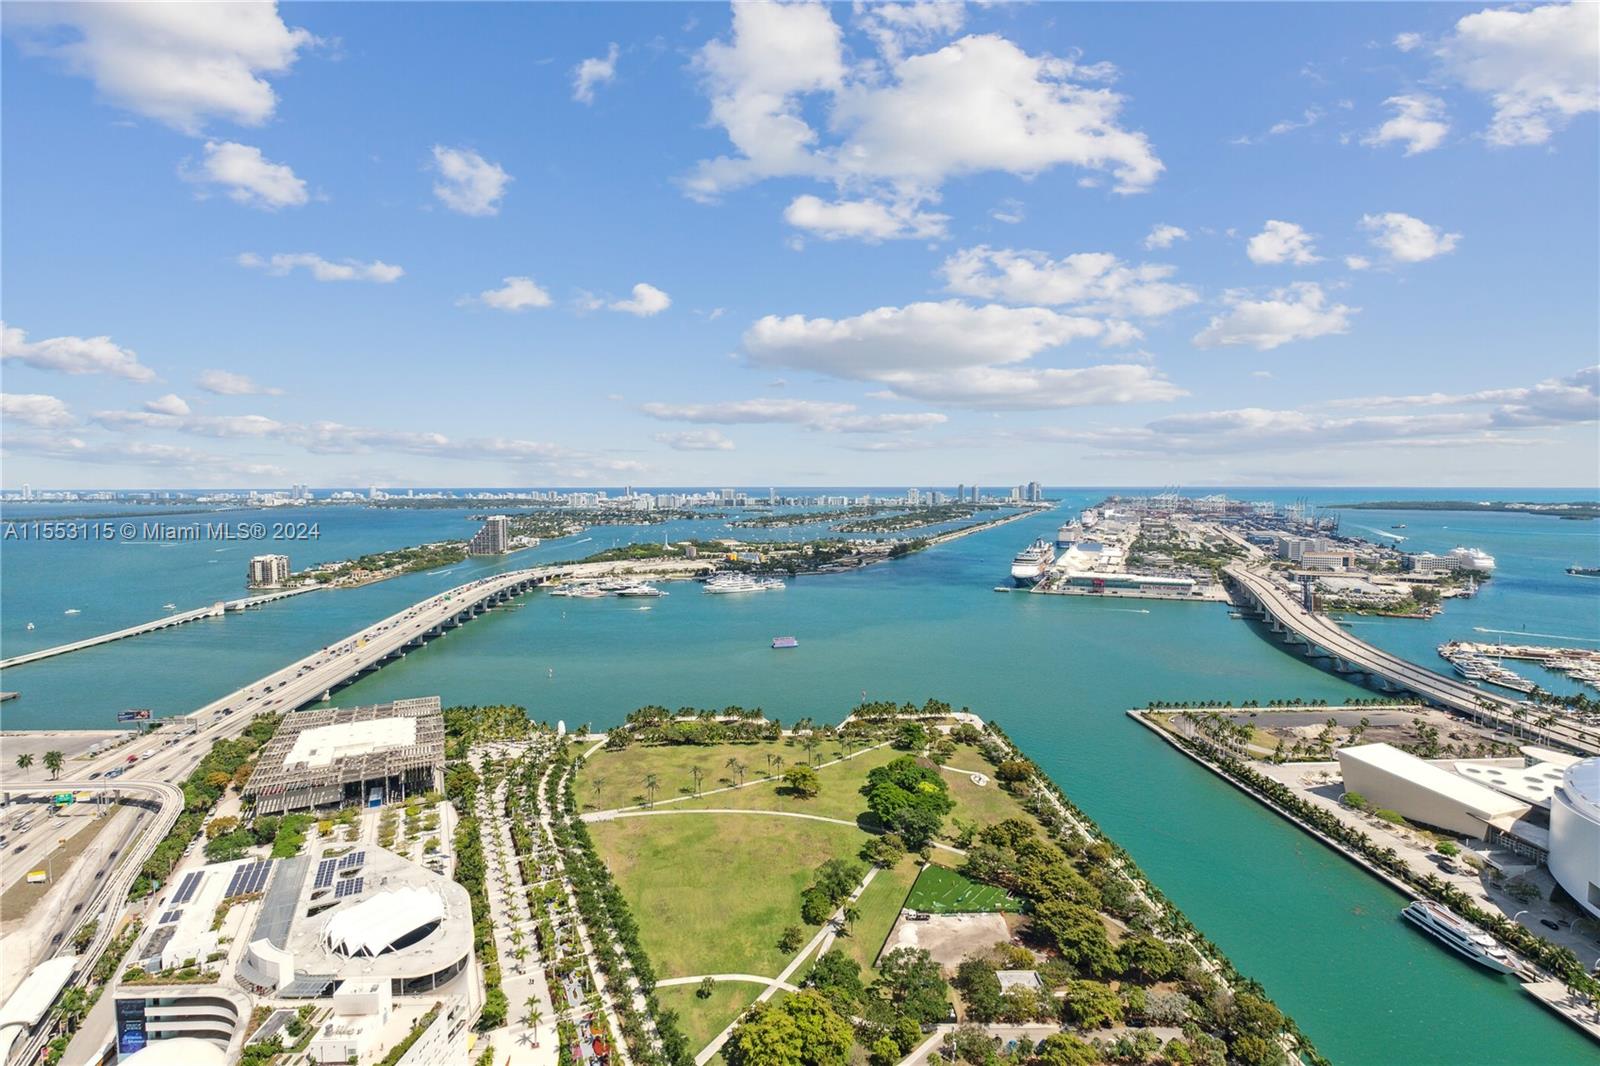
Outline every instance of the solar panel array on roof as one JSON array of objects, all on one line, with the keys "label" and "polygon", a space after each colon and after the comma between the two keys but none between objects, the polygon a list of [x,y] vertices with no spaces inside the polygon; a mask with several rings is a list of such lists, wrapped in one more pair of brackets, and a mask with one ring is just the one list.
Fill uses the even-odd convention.
[{"label": "solar panel array on roof", "polygon": [[203,878],[203,871],[195,871],[186,875],[171,901],[172,905],[179,905],[188,902],[193,896]]},{"label": "solar panel array on roof", "polygon": [[341,869],[360,865],[364,863],[366,855],[365,850],[360,850],[347,855],[340,861],[339,865]]},{"label": "solar panel array on roof", "polygon": [[293,980],[277,993],[282,998],[314,998],[324,995],[335,984],[335,978],[331,976],[297,974]]},{"label": "solar panel array on roof", "polygon": [[327,887],[332,884],[335,870],[338,864],[338,860],[332,859],[326,859],[319,863],[314,879],[313,888],[318,889]]},{"label": "solar panel array on roof", "polygon": [[241,866],[236,871],[225,894],[225,898],[262,891],[271,867],[271,860],[261,860]]},{"label": "solar panel array on roof", "polygon": [[364,878],[357,877],[339,883],[336,888],[335,893],[336,898],[342,898],[358,894],[364,890]]},{"label": "solar panel array on roof", "polygon": [[161,917],[158,924],[166,924],[178,921],[182,913],[181,909],[167,910]]}]

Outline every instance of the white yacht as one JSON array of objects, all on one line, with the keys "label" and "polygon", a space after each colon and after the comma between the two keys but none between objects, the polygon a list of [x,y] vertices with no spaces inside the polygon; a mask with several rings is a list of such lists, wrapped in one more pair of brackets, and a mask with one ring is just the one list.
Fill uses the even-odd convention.
[{"label": "white yacht", "polygon": [[1045,575],[1055,558],[1055,548],[1048,540],[1040,539],[1035,541],[1016,555],[1013,560],[1011,575],[1018,587],[1026,587],[1037,583]]},{"label": "white yacht", "polygon": [[628,585],[615,591],[617,596],[633,598],[638,597],[661,597],[669,594],[646,582]]},{"label": "white yacht", "polygon": [[1492,938],[1439,904],[1425,900],[1415,900],[1402,911],[1403,917],[1455,952],[1493,971],[1504,974],[1516,973],[1515,959]]},{"label": "white yacht", "polygon": [[729,594],[781,590],[785,588],[784,582],[774,579],[757,579],[743,573],[729,572],[716,574],[703,585],[703,592],[710,594]]}]

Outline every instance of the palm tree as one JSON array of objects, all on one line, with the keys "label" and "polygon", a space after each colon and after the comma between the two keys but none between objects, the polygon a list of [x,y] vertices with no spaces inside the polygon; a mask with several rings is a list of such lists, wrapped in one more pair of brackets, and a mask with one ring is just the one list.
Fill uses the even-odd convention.
[{"label": "palm tree", "polygon": [[73,987],[67,989],[61,996],[56,1006],[56,1011],[66,1024],[68,1029],[74,1028],[87,1014],[91,1005],[83,988]]},{"label": "palm tree", "polygon": [[842,913],[842,917],[848,931],[853,931],[853,922],[860,919],[860,914],[857,908],[847,904],[843,909]]},{"label": "palm tree", "polygon": [[659,786],[658,776],[654,773],[648,773],[644,779],[644,787],[648,796],[647,805],[652,805]]},{"label": "palm tree", "polygon": [[694,794],[699,796],[701,783],[704,774],[704,770],[700,765],[695,765],[690,768],[690,772],[694,782]]},{"label": "palm tree", "polygon": [[30,753],[24,753],[17,757],[16,763],[19,768],[25,770],[32,766],[35,757]]},{"label": "palm tree", "polygon": [[591,787],[594,793],[597,805],[599,800],[605,780],[603,776],[596,776],[591,781]]},{"label": "palm tree", "polygon": [[50,770],[53,778],[58,778],[64,763],[64,754],[56,749],[45,753],[43,757],[43,762],[46,768]]},{"label": "palm tree", "polygon": [[782,773],[781,772],[785,762],[784,758],[780,755],[773,754],[771,757],[774,772]]},{"label": "palm tree", "polygon": [[525,1003],[524,1024],[528,1026],[532,1034],[532,1043],[534,1047],[538,1047],[538,1026],[542,1018],[542,1012],[538,1004],[537,996],[529,996]]},{"label": "palm tree", "polygon": [[[731,756],[725,761],[724,766],[732,773],[739,774],[740,763],[736,756]],[[740,775],[740,782],[742,785],[742,775]]]}]

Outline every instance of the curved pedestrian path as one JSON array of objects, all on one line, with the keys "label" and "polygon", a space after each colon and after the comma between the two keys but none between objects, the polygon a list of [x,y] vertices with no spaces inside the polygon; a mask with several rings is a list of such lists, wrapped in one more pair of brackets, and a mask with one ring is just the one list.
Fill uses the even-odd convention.
[{"label": "curved pedestrian path", "polygon": [[712,974],[663,979],[656,982],[656,987],[667,987],[699,984],[708,977],[717,982],[755,983],[765,985],[777,985],[780,991],[797,992],[799,987],[776,978],[751,974],[729,973]]},{"label": "curved pedestrian path", "polygon": [[[589,824],[625,818],[719,814],[736,815],[749,815],[793,818],[816,821],[856,828],[860,828],[858,821],[835,818],[803,812],[779,811],[755,808],[693,808],[672,810],[653,810],[631,809],[589,813],[580,817]],[[929,846],[952,854],[966,856],[966,851],[951,845],[932,841]]]}]

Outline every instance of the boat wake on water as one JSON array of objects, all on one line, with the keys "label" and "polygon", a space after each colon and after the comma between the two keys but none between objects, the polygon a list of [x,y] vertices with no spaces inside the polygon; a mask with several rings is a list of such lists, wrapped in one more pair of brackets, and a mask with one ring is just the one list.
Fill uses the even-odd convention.
[{"label": "boat wake on water", "polygon": [[1476,632],[1485,633],[1515,635],[1553,639],[1571,640],[1588,643],[1600,643],[1600,639],[1578,636],[1532,632],[1521,630],[1508,630],[1476,626],[1472,628]]},{"label": "boat wake on water", "polygon": [[1108,610],[1118,613],[1132,613],[1136,614],[1147,615],[1151,613],[1149,609],[1135,608],[1109,608]]},{"label": "boat wake on water", "polygon": [[431,572],[430,572],[425,576],[440,576],[452,573],[454,572],[454,568],[450,568]]},{"label": "boat wake on water", "polygon": [[1406,536],[1368,526],[1355,525],[1354,528],[1370,532],[1383,537],[1389,538],[1397,542],[1406,541]]}]

